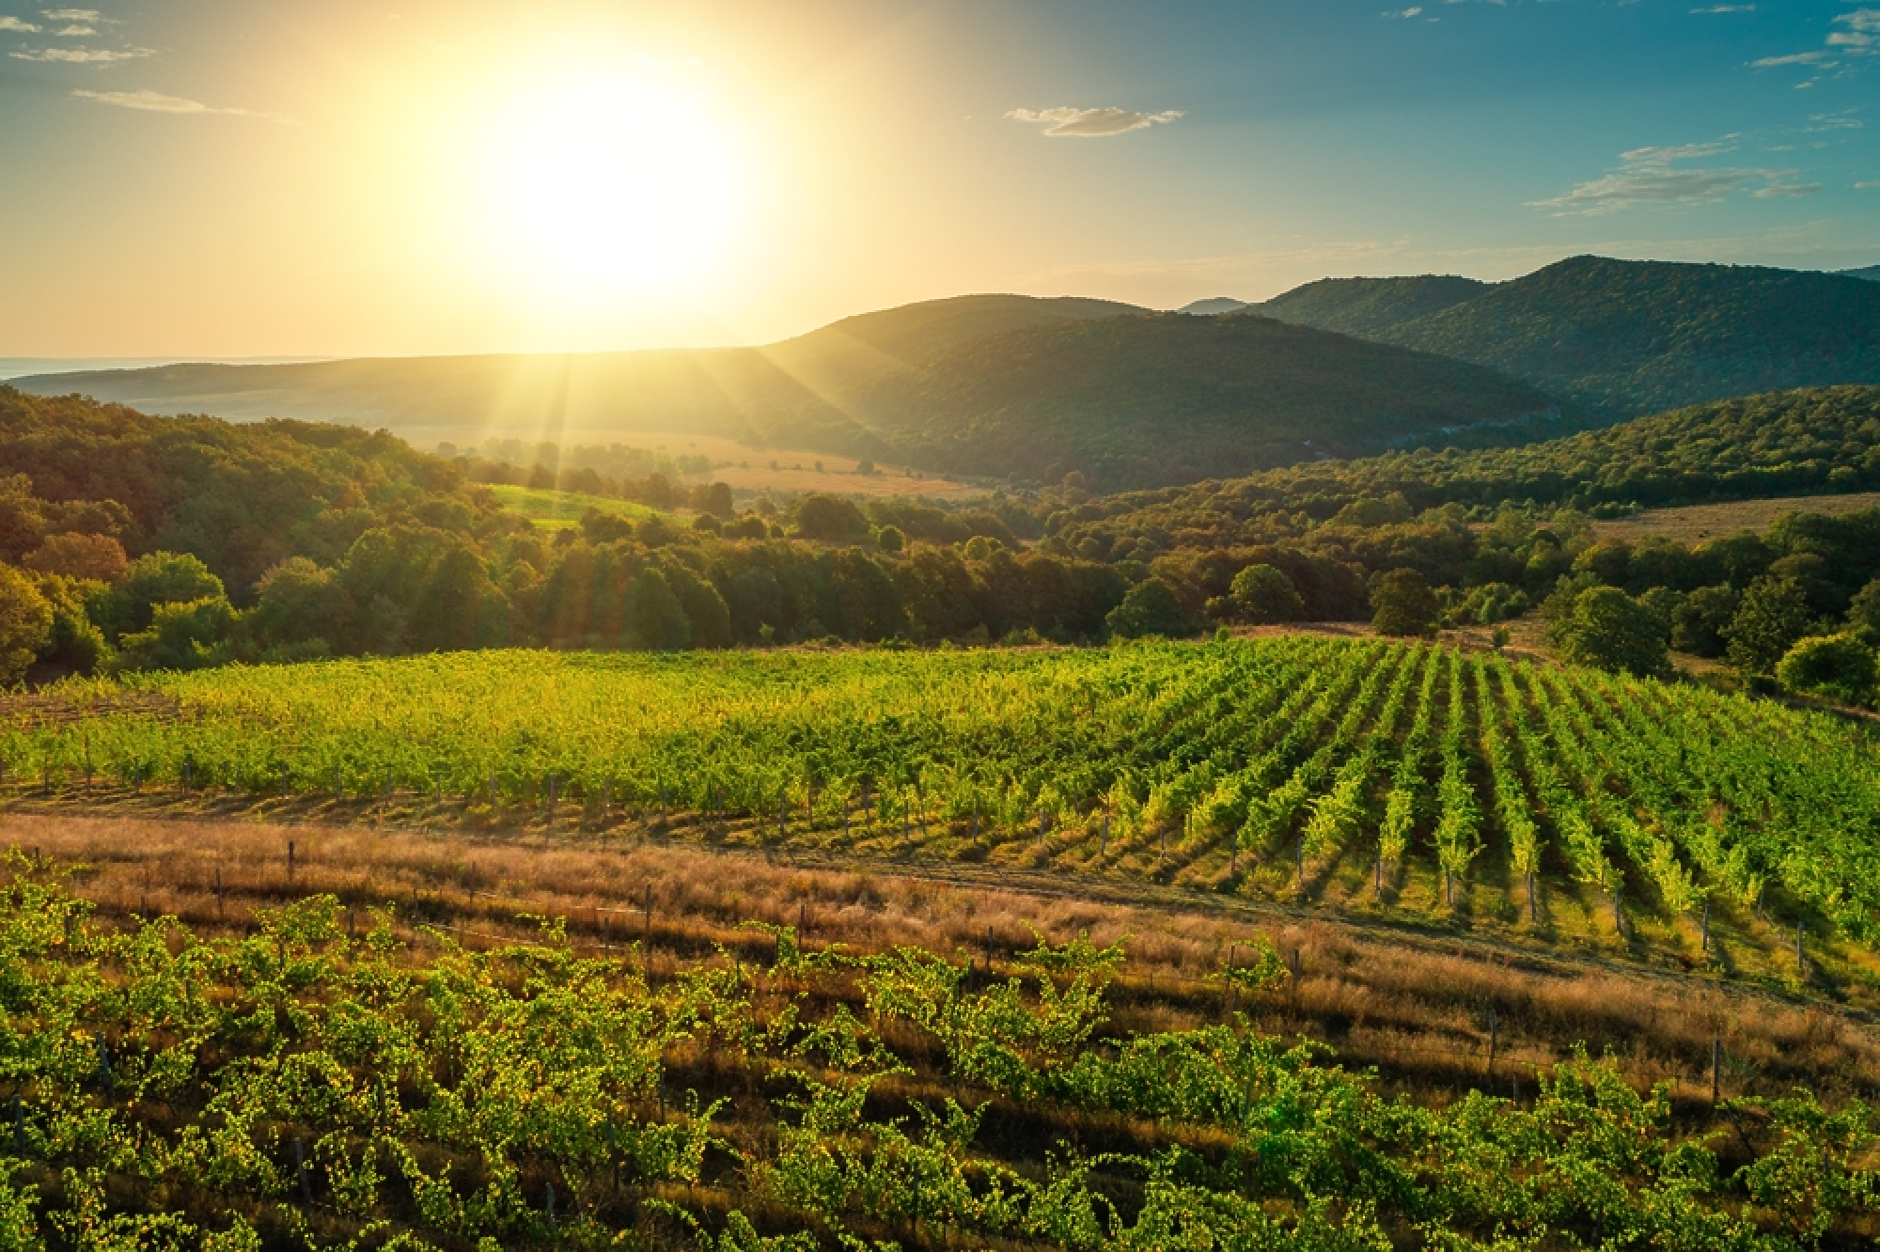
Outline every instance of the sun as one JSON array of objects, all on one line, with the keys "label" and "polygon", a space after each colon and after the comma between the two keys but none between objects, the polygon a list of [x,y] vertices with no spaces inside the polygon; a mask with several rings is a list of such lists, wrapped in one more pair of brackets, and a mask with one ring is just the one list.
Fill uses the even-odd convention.
[{"label": "sun", "polygon": [[490,164],[492,222],[511,261],[521,265],[538,286],[568,297],[619,297],[682,284],[694,278],[720,254],[733,220],[737,189],[730,149],[718,127],[699,104],[680,91],[623,77],[605,77],[552,86],[522,101],[499,121]]}]

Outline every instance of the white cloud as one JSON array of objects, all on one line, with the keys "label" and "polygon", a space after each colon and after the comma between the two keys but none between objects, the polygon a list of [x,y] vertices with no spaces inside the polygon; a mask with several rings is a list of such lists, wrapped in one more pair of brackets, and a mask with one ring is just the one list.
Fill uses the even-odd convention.
[{"label": "white cloud", "polygon": [[143,49],[110,50],[83,48],[50,48],[38,50],[23,49],[8,54],[15,59],[38,62],[58,62],[106,64],[153,55],[153,50]]},{"label": "white cloud", "polygon": [[196,101],[147,90],[128,92],[100,92],[76,89],[71,94],[77,98],[107,105],[141,111],[183,115],[217,114],[250,117],[276,121],[287,121],[280,116],[235,108],[217,108]]},{"label": "white cloud", "polygon": [[1044,134],[1049,137],[1105,137],[1173,122],[1185,115],[1180,111],[1167,111],[1150,114],[1110,107],[1082,109],[1071,107],[1056,107],[1037,111],[1021,108],[1010,111],[1005,115],[1008,119],[1045,126]]},{"label": "white cloud", "polygon": [[98,35],[95,27],[74,24],[60,28],[50,33],[58,37],[88,37]]},{"label": "white cloud", "polygon": [[43,16],[52,21],[80,22],[95,23],[104,20],[101,11],[89,9],[63,8],[43,11]]},{"label": "white cloud", "polygon": [[1814,66],[1828,64],[1833,64],[1831,54],[1821,51],[1812,51],[1803,53],[1766,57],[1751,63],[1752,67],[1760,69],[1796,65]]},{"label": "white cloud", "polygon": [[1757,7],[1753,4],[1719,4],[1704,8],[1691,9],[1691,13],[1695,15],[1714,14],[1724,14],[1754,12]]},{"label": "white cloud", "polygon": [[1855,184],[1855,188],[1859,190],[1880,190],[1880,181],[1864,181]]},{"label": "white cloud", "polygon": [[1423,9],[1419,6],[1413,6],[1400,11],[1386,11],[1381,16],[1388,19],[1411,19],[1423,14]]},{"label": "white cloud", "polygon": [[1785,181],[1795,171],[1736,167],[1691,167],[1688,163],[1727,154],[1736,150],[1735,135],[1716,141],[1686,145],[1643,147],[1621,154],[1619,167],[1600,178],[1581,183],[1559,197],[1529,203],[1529,207],[1552,211],[1554,215],[1600,216],[1640,207],[1713,204],[1741,191],[1759,198],[1808,196],[1823,189],[1819,184],[1792,184]]},{"label": "white cloud", "polygon": [[22,33],[38,33],[41,28],[16,17],[8,16],[0,16],[0,31]]}]

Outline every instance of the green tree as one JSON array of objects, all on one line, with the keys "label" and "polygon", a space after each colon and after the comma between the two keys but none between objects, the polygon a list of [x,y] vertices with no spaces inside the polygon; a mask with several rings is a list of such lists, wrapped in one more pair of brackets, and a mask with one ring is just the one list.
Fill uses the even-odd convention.
[{"label": "green tree", "polygon": [[898,527],[893,525],[887,525],[880,528],[875,534],[875,539],[878,546],[884,552],[897,553],[903,551],[906,545],[905,533]]},{"label": "green tree", "polygon": [[94,600],[94,619],[110,640],[117,641],[124,635],[149,629],[156,606],[163,604],[186,604],[204,600],[227,599],[222,581],[196,555],[158,550],[133,560],[118,583]]},{"label": "green tree", "polygon": [[1697,588],[1685,597],[1673,613],[1672,647],[1707,659],[1723,656],[1727,646],[1726,632],[1740,605],[1741,594],[1726,584]]},{"label": "green tree", "polygon": [[1852,599],[1847,619],[1850,627],[1880,635],[1880,578],[1876,578],[1865,585]]},{"label": "green tree", "polygon": [[150,628],[122,636],[119,653],[114,662],[121,669],[158,670],[190,670],[225,664],[230,658],[229,637],[238,617],[225,597],[217,596],[181,603],[170,602],[154,605]]},{"label": "green tree", "polygon": [[1234,616],[1239,620],[1257,624],[1288,622],[1302,620],[1305,615],[1305,605],[1291,579],[1283,572],[1269,564],[1253,564],[1239,571],[1230,584],[1229,599]]},{"label": "green tree", "polygon": [[1811,618],[1804,592],[1793,581],[1765,576],[1756,580],[1747,588],[1727,630],[1727,656],[1731,665],[1746,675],[1769,675],[1793,646],[1810,632]]},{"label": "green tree", "polygon": [[1873,701],[1876,682],[1876,655],[1874,649],[1850,634],[1804,638],[1796,643],[1776,666],[1776,677],[1786,688],[1847,704],[1864,704]]},{"label": "green tree", "polygon": [[1670,625],[1663,613],[1613,587],[1600,586],[1584,590],[1576,599],[1573,612],[1556,633],[1563,659],[1571,663],[1647,677],[1667,677],[1671,672],[1668,650]]},{"label": "green tree", "polygon": [[1405,568],[1392,570],[1378,577],[1373,584],[1370,599],[1374,611],[1373,626],[1379,635],[1403,637],[1435,635],[1441,615],[1441,605],[1425,577],[1416,570]]},{"label": "green tree", "polygon": [[294,557],[271,568],[259,581],[257,602],[245,620],[248,636],[261,652],[279,648],[302,648],[317,641],[332,645],[332,635],[352,617],[350,600],[337,575],[305,557]]},{"label": "green tree", "polygon": [[795,514],[797,534],[803,538],[833,543],[861,542],[870,538],[871,530],[867,519],[853,503],[845,499],[824,494],[810,494],[798,503]]},{"label": "green tree", "polygon": [[691,625],[684,608],[661,569],[649,568],[643,570],[628,583],[625,597],[626,647],[637,650],[660,651],[684,650],[691,644]]},{"label": "green tree", "polygon": [[53,609],[30,576],[11,566],[0,565],[0,684],[11,685],[20,681],[35,658],[50,643],[54,617]]},{"label": "green tree", "polygon": [[1107,615],[1105,622],[1111,634],[1121,638],[1156,636],[1175,638],[1193,636],[1202,628],[1184,609],[1175,591],[1159,578],[1150,578],[1130,588],[1119,605]]},{"label": "green tree", "polygon": [[89,617],[86,603],[89,592],[97,589],[97,584],[55,574],[41,574],[34,580],[52,612],[51,628],[47,642],[39,651],[40,659],[67,666],[80,673],[90,673],[105,659],[109,649],[102,632]]}]

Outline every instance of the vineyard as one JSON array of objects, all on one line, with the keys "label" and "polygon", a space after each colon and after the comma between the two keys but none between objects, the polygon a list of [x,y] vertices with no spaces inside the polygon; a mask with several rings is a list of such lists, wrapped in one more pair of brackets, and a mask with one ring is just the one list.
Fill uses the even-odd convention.
[{"label": "vineyard", "polygon": [[390,907],[359,912],[323,895],[260,911],[245,934],[206,938],[175,919],[102,918],[64,886],[61,870],[15,852],[5,866],[0,908],[8,1126],[0,1126],[0,1247],[116,1249],[690,1247],[726,1252],[825,1248],[1788,1248],[1863,1246],[1880,1234],[1880,1111],[1858,1100],[1828,1109],[1806,1094],[1675,1105],[1667,1086],[1639,1093],[1609,1060],[1573,1059],[1516,1075],[1510,1097],[1470,1092],[1438,1108],[1387,1095],[1320,1045],[1289,1046],[1250,1027],[1248,1013],[1289,990],[1284,960],[1260,940],[1231,947],[1210,978],[1207,1012],[1178,1027],[1122,1027],[1111,994],[1129,972],[1128,942],[1032,941],[980,957],[902,946],[863,952],[807,941],[791,926],[751,924],[731,943],[680,960],[631,940],[607,953],[577,950],[558,919],[537,918],[537,936],[470,951],[437,930],[411,932]]},{"label": "vineyard", "polygon": [[0,722],[0,783],[12,794],[233,797],[264,813],[317,804],[381,806],[411,820],[608,832],[959,866],[1352,912],[1539,940],[1565,939],[1862,998],[1877,987],[1872,943],[1880,910],[1880,755],[1862,727],[1706,690],[1537,666],[1430,645],[1295,637],[1070,651],[779,653],[666,657],[509,652],[232,670],[67,685]]}]

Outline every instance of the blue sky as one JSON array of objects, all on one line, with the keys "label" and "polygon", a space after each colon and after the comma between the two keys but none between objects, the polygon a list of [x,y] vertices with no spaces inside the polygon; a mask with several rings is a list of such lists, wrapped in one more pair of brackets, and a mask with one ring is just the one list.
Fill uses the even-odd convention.
[{"label": "blue sky", "polygon": [[[978,289],[1097,295],[1166,307],[1216,293],[1257,299],[1324,275],[1451,272],[1503,279],[1575,253],[1834,268],[1880,263],[1880,6],[1832,0],[1712,4],[1658,0],[1440,0],[1396,9],[1352,0],[1247,0],[1235,4],[1093,0],[797,0],[779,3],[490,3],[485,0],[170,0],[63,9],[0,0],[0,267],[0,356],[382,354],[767,341],[864,309]],[[609,112],[580,135],[564,192],[511,119],[572,115],[554,100],[571,82],[601,83]],[[619,197],[622,213],[572,214],[516,197],[519,183],[547,181],[559,199]],[[620,219],[633,240],[588,239]],[[595,182],[589,160],[627,173]]]}]

